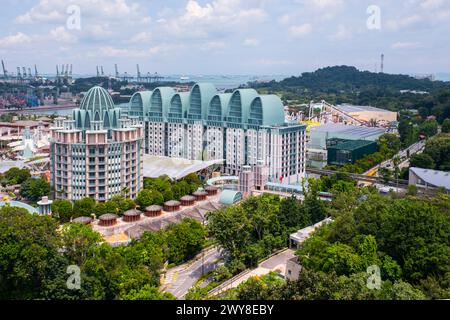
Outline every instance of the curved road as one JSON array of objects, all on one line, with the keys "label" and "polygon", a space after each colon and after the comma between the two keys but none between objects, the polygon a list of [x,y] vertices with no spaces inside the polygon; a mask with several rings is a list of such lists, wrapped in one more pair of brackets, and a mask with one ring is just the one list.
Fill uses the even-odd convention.
[{"label": "curved road", "polygon": [[218,260],[220,260],[221,256],[218,248],[214,247],[203,252],[203,258],[201,253],[194,262],[182,265],[168,270],[166,274],[164,283],[162,287],[165,292],[171,293],[178,299],[184,299],[185,296],[190,288],[193,287],[197,279],[201,277],[203,274],[216,269]]}]

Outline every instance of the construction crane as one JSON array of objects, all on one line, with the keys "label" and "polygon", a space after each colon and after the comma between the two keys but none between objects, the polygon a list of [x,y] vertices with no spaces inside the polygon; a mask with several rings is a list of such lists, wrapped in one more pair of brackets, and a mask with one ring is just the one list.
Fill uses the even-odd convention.
[{"label": "construction crane", "polygon": [[137,82],[140,82],[141,80],[141,75],[140,71],[139,64],[137,64]]},{"label": "construction crane", "polygon": [[8,73],[5,67],[4,61],[2,59],[2,65],[4,78],[7,79],[8,77]]},{"label": "construction crane", "polygon": [[119,78],[118,66],[116,63],[115,65],[115,76],[118,80]]}]

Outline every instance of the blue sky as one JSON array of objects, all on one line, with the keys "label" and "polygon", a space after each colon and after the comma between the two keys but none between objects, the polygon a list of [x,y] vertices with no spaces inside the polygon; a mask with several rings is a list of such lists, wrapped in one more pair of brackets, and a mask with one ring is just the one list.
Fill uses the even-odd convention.
[{"label": "blue sky", "polygon": [[[16,66],[31,66],[35,64],[44,72],[54,72],[56,64],[73,63],[75,73],[94,73],[96,65],[103,65],[106,73],[113,74],[115,62],[122,71],[135,72],[136,63],[141,64],[141,70],[169,74],[276,74],[295,75],[329,65],[353,65],[361,69],[375,71],[379,66],[380,54],[385,53],[385,73],[427,73],[450,72],[450,0],[201,0],[3,0],[0,15],[0,57],[6,61],[9,71],[15,71]],[[80,8],[80,29],[69,29],[66,22],[70,17],[66,10],[73,4]],[[374,11],[366,12],[371,4],[379,8],[378,28],[368,28],[367,23]]]}]

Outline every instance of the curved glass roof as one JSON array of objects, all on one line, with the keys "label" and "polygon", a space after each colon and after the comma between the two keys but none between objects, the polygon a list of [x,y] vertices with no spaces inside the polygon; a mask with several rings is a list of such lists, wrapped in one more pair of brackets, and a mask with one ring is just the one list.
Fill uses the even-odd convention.
[{"label": "curved glass roof", "polygon": [[208,106],[213,96],[217,94],[217,91],[214,85],[210,83],[197,83],[192,87],[190,97],[188,111],[188,116],[187,114],[188,119],[192,119],[197,120],[206,119],[206,117]]},{"label": "curved glass roof", "polygon": [[234,91],[231,97],[228,105],[228,109],[226,121],[233,123],[240,124],[247,123],[249,112],[250,104],[258,95],[257,91],[253,89],[239,89]]},{"label": "curved glass roof", "polygon": [[79,108],[73,110],[73,118],[75,121],[75,125],[78,129],[91,130],[91,121],[102,121],[104,129],[109,129],[116,126],[121,115],[120,109],[116,108],[109,93],[103,88],[98,86],[95,86],[89,90],[82,100]]},{"label": "curved glass roof", "polygon": [[226,189],[222,191],[219,198],[219,203],[225,205],[232,205],[240,201],[243,197],[241,192],[233,190]]},{"label": "curved glass roof", "polygon": [[[202,120],[213,122],[213,125],[220,125],[219,122],[226,122],[238,126],[244,126],[248,125],[252,126],[275,125],[284,124],[284,108],[281,99],[275,95],[259,95],[257,91],[253,89],[238,89],[231,93],[222,93],[218,94],[214,85],[210,83],[198,83],[193,86],[190,92],[186,92],[176,93],[171,87],[159,87],[152,91],[137,92],[131,97],[129,105],[129,114],[143,117],[147,117],[156,121],[167,121],[167,120],[179,122],[185,120],[191,121]],[[91,114],[90,120],[93,119]]]},{"label": "curved glass roof", "polygon": [[149,109],[148,114],[148,118],[161,118],[166,120],[170,104],[172,98],[175,93],[174,89],[169,87],[157,87],[153,92],[151,96]]},{"label": "curved glass roof", "polygon": [[129,105],[129,115],[138,116],[144,116],[148,111],[150,107],[150,100],[152,93],[152,91],[141,91],[134,94],[133,94],[130,100]]},{"label": "curved glass roof", "polygon": [[15,201],[11,200],[13,201],[6,201],[8,202],[2,201],[0,201],[0,207],[5,206],[17,207],[25,209],[30,213],[34,214],[38,214],[39,213],[37,209],[25,203],[19,201]]},{"label": "curved glass roof", "polygon": [[284,109],[283,104],[281,100],[278,96],[274,95],[261,95],[253,100],[250,106],[249,114],[248,119],[248,123],[254,125],[277,125],[285,123]]},{"label": "curved glass roof", "polygon": [[188,92],[181,92],[183,93],[178,93],[173,96],[170,102],[170,104],[168,114],[168,119],[183,119],[188,107],[190,93]]},{"label": "curved glass roof", "polygon": [[107,110],[116,108],[115,107],[111,97],[107,91],[103,87],[95,86],[89,90],[82,100],[80,105],[80,109],[83,110],[102,113]]},{"label": "curved glass roof", "polygon": [[214,96],[209,104],[207,112],[207,120],[212,121],[223,121],[226,115],[229,101],[232,95],[231,93],[227,93],[223,94],[219,94]]}]

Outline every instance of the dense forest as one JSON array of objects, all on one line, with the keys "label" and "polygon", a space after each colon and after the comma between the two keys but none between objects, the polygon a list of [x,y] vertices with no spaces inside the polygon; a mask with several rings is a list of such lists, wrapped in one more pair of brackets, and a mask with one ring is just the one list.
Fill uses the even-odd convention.
[{"label": "dense forest", "polygon": [[[274,81],[266,83],[253,82],[248,85],[263,93],[274,93],[280,95],[284,101],[290,104],[307,104],[311,101],[325,100],[332,104],[349,103],[359,105],[370,105],[394,111],[414,109],[419,111],[424,116],[435,115],[440,124],[450,116],[450,82],[432,81],[425,79],[420,80],[406,75],[399,75],[380,73],[373,73],[366,71],[360,71],[354,67],[346,66],[335,66],[321,69],[314,72],[303,73],[300,77],[291,77],[278,82]],[[401,92],[403,90],[420,91],[426,92],[422,94],[410,92]]]},{"label": "dense forest", "polygon": [[[275,274],[252,278],[226,293],[222,298],[227,299],[266,300],[274,299],[279,300],[355,300],[449,299],[450,292],[450,196],[442,194],[434,198],[419,198],[412,196],[401,198],[396,195],[384,197],[368,190],[356,191],[347,184],[347,190],[341,188],[341,192],[335,187],[333,191],[337,196],[326,209],[327,214],[334,218],[334,222],[323,227],[306,240],[296,254],[302,267],[299,279],[294,281],[285,281]],[[368,267],[376,266],[380,269],[379,281],[376,287],[368,285],[370,275]]]},{"label": "dense forest", "polygon": [[[160,274],[165,262],[174,265],[191,259],[204,247],[207,235],[205,227],[195,220],[187,219],[177,225],[171,225],[167,228],[158,232],[146,232],[141,239],[132,241],[128,246],[112,247],[103,241],[102,237],[89,226],[69,223],[60,227],[56,219],[48,216],[31,215],[25,209],[5,206],[0,208],[0,299],[34,299],[93,300],[101,299],[146,300],[175,299],[171,294],[159,292]],[[67,284],[70,274],[67,273],[70,266],[79,266],[81,278],[80,290],[70,290]]]}]

